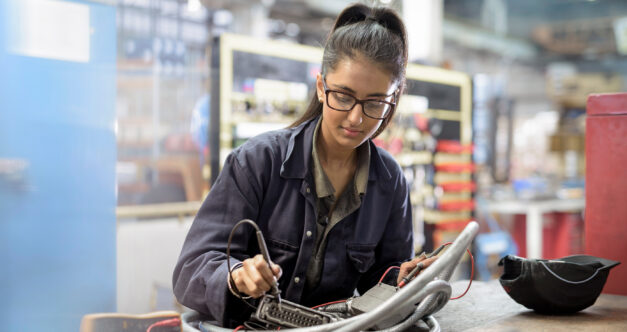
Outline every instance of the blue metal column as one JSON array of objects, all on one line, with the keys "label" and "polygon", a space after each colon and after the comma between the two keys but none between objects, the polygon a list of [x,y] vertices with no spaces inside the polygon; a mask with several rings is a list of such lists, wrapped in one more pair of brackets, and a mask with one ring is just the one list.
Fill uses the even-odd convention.
[{"label": "blue metal column", "polygon": [[89,19],[89,56],[87,61],[67,60],[15,52],[15,43],[23,27],[15,20],[16,4],[30,1],[0,0],[0,331],[78,331],[81,316],[87,313],[115,311],[116,277],[115,251],[116,227],[115,209],[116,203],[115,182],[116,145],[114,132],[116,85],[116,15],[114,6],[84,1],[38,1],[49,5],[68,3],[87,10]]}]

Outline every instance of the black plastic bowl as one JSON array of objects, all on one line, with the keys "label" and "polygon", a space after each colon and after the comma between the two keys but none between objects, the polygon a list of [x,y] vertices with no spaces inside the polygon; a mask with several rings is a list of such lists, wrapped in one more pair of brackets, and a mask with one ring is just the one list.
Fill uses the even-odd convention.
[{"label": "black plastic bowl", "polygon": [[512,299],[528,308],[543,314],[568,314],[580,311],[594,304],[601,292],[608,276],[609,270],[621,262],[585,255],[575,255],[553,260],[527,259],[511,255],[507,255],[500,260],[499,265],[504,265],[504,273],[499,280],[504,289]]}]

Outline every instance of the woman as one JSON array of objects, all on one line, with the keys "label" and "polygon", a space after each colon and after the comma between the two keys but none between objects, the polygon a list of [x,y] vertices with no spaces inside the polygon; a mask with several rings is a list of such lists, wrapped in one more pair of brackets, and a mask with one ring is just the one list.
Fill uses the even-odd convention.
[{"label": "woman", "polygon": [[[283,299],[309,306],[351,297],[356,289],[362,293],[375,285],[389,267],[401,265],[398,281],[423,258],[406,261],[413,257],[412,222],[408,185],[399,166],[388,153],[374,145],[371,140],[384,130],[392,118],[404,86],[407,49],[405,28],[400,18],[392,10],[356,4],[346,8],[338,17],[325,46],[321,74],[317,75],[316,92],[305,114],[289,128],[264,134],[249,140],[230,154],[217,180],[199,212],[190,230],[174,273],[174,292],[182,304],[210,316],[223,326],[234,326],[247,319],[251,312],[243,299],[260,297],[271,288],[277,278]],[[232,271],[230,281],[226,260],[227,239],[235,223],[246,218],[254,220],[264,234],[273,264],[271,269],[259,253],[254,230],[246,226],[238,227],[230,246]]]}]

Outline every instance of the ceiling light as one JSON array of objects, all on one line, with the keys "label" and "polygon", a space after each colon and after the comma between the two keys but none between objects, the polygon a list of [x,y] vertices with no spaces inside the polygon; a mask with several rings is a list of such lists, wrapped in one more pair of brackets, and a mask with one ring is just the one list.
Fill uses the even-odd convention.
[{"label": "ceiling light", "polygon": [[187,6],[187,10],[190,12],[197,12],[201,10],[202,6],[200,2],[200,0],[188,0]]}]

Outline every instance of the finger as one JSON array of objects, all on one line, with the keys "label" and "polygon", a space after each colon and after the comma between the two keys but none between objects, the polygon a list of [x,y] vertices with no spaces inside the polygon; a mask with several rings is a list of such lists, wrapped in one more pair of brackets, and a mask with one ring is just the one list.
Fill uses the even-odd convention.
[{"label": "finger", "polygon": [[412,263],[416,265],[418,263],[428,258],[424,252],[418,256],[414,257],[411,261]]},{"label": "finger", "polygon": [[258,294],[249,287],[249,283],[254,289],[255,285],[251,281],[247,281],[248,279],[244,268],[239,268],[235,270],[231,274],[238,292],[246,295],[254,297],[258,297]]},{"label": "finger", "polygon": [[421,262],[423,262],[428,259],[424,253],[414,258],[410,261],[403,264],[407,264],[407,268],[411,271],[412,270]]},{"label": "finger", "polygon": [[402,277],[406,275],[411,271],[412,267],[410,264],[410,262],[404,262],[406,263],[402,263],[399,270],[399,277]]},{"label": "finger", "polygon": [[259,271],[253,259],[248,259],[243,262],[243,268],[246,275],[243,275],[246,286],[253,295],[250,296],[259,296],[265,292],[270,289],[270,284],[267,283]]},{"label": "finger", "polygon": [[422,272],[426,268],[432,264],[437,258],[437,256],[429,258],[425,258],[425,257],[421,255],[408,262],[402,263],[400,268],[399,275],[397,279],[397,283],[400,283],[402,279],[410,273],[419,263],[422,265],[422,269],[418,273]]},{"label": "finger", "polygon": [[414,269],[417,265],[419,261],[415,260],[412,260],[401,264],[400,273],[405,275],[410,273],[410,271]]},{"label": "finger", "polygon": [[282,270],[280,266],[276,264],[272,263],[272,269],[273,273],[276,278],[276,279],[280,279],[280,278],[282,275]]},{"label": "finger", "polygon": [[242,279],[244,284],[244,288],[243,292],[250,296],[254,297],[252,298],[257,298],[263,295],[263,291],[260,290],[253,280],[246,275]]},{"label": "finger", "polygon": [[438,258],[437,256],[429,258],[428,258],[422,261],[423,267],[424,265],[423,270],[433,264]]},{"label": "finger", "polygon": [[[248,276],[257,286],[262,292],[264,292],[270,289],[272,282],[268,282],[265,275],[271,275],[271,272],[269,272],[269,268],[262,262],[265,262],[262,257],[260,260],[256,255],[246,267]],[[260,255],[257,256],[261,257]]]},{"label": "finger", "polygon": [[437,257],[432,257],[424,260],[419,263],[422,264],[423,267],[422,268],[416,275],[420,274],[421,273],[433,263],[439,257],[435,256]]},{"label": "finger", "polygon": [[410,261],[411,262],[406,262],[401,264],[397,280],[397,284],[400,283],[401,280],[410,273],[411,270],[415,267],[417,263],[414,264],[414,263]]},{"label": "finger", "polygon": [[273,272],[268,265],[267,261],[260,255],[258,255],[253,258],[254,259],[254,263],[260,275],[268,285],[273,285],[275,281],[274,273]]}]

